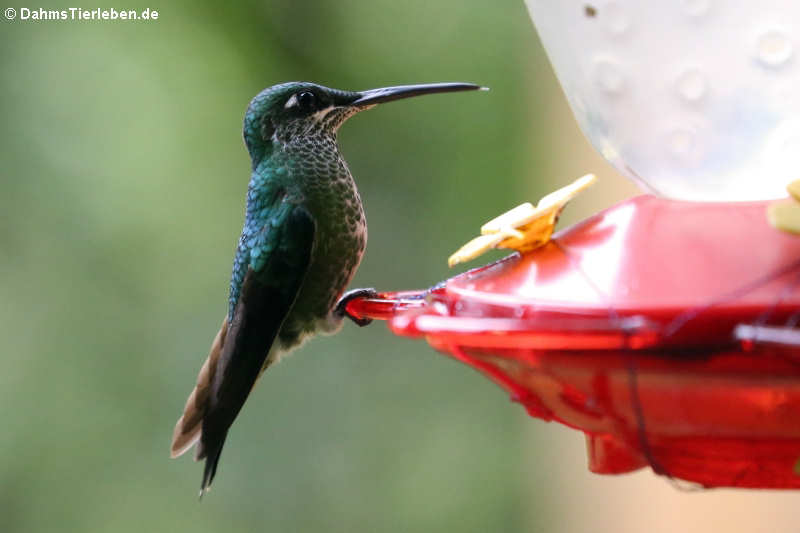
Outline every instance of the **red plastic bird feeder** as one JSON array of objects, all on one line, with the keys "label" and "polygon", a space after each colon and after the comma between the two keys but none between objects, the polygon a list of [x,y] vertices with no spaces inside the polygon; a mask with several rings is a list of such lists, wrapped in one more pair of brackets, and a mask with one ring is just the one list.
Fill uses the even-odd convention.
[{"label": "red plastic bird feeder", "polygon": [[766,203],[691,203],[642,196],[623,202],[555,235],[546,245],[457,276],[429,291],[381,294],[381,299],[351,301],[348,310],[357,315],[388,320],[390,330],[399,335],[425,338],[432,347],[480,371],[500,385],[534,417],[559,422],[585,432],[591,471],[616,475],[650,465],[655,472],[707,486],[800,488],[800,331],[794,327],[800,318],[800,238],[778,231],[766,222]]}]

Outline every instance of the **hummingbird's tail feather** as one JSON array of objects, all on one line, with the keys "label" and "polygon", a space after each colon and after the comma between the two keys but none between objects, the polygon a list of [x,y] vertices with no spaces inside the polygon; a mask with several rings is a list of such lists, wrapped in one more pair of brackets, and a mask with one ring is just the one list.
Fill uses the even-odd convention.
[{"label": "hummingbird's tail feather", "polygon": [[176,458],[183,454],[197,442],[201,434],[202,422],[214,373],[227,333],[228,320],[226,316],[211,346],[210,352],[199,373],[196,385],[186,402],[183,413],[175,426],[171,448],[171,457]]},{"label": "hummingbird's tail feather", "polygon": [[200,496],[201,496],[210,489],[210,486],[214,479],[224,443],[225,441],[225,436],[215,441],[212,449],[209,449],[204,446],[198,445],[198,451],[200,451],[200,446],[205,457],[205,462],[203,476],[200,491]]}]

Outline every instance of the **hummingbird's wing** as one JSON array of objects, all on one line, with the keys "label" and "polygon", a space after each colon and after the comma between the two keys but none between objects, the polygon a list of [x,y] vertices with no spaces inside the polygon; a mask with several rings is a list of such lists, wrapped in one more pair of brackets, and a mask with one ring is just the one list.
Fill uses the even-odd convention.
[{"label": "hummingbird's wing", "polygon": [[[303,206],[283,201],[274,210],[272,215],[259,234],[254,245],[259,247],[259,253],[252,254],[241,288],[233,316],[214,341],[207,366],[201,372],[195,392],[195,405],[201,396],[200,389],[207,388],[203,393],[202,421],[195,413],[193,417],[201,428],[196,458],[206,460],[201,490],[205,490],[212,482],[227,433],[247,398],[262,368],[284,320],[293,305],[308,270],[314,246],[315,224],[311,215]],[[190,446],[181,435],[189,435],[195,429],[181,424],[190,410],[187,401],[187,410],[176,426],[172,451],[183,451]],[[215,353],[215,344],[220,344],[215,362],[210,359]],[[205,370],[207,374],[205,384],[200,382]]]}]

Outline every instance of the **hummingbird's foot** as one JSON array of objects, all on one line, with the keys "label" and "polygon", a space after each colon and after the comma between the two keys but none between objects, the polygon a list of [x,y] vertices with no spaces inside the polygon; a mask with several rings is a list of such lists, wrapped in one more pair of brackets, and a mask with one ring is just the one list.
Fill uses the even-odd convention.
[{"label": "hummingbird's foot", "polygon": [[347,292],[338,301],[334,310],[334,314],[344,318],[345,316],[361,327],[365,326],[371,323],[373,319],[369,318],[356,316],[350,313],[347,309],[347,304],[352,300],[356,298],[377,298],[379,295],[377,291],[373,288],[361,288],[359,289],[354,289]]}]

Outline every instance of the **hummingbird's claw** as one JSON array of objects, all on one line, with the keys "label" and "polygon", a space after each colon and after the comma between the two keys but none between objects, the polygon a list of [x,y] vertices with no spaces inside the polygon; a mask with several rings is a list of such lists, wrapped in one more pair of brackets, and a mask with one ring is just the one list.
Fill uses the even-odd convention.
[{"label": "hummingbird's claw", "polygon": [[350,313],[347,309],[347,304],[352,300],[356,298],[377,298],[379,295],[377,291],[373,288],[361,288],[359,289],[354,289],[347,292],[339,299],[334,310],[334,314],[344,318],[345,316],[361,327],[363,327],[370,324],[373,320],[370,318],[356,316]]}]

